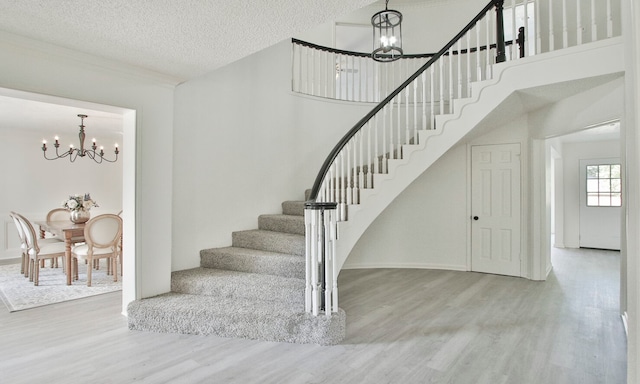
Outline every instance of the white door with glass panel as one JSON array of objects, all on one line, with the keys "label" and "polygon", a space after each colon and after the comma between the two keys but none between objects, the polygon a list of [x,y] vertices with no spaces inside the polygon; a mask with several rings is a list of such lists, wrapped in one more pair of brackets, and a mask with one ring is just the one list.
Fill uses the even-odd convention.
[{"label": "white door with glass panel", "polygon": [[473,271],[514,276],[521,276],[520,258],[521,238],[521,217],[520,208],[521,200],[520,155],[521,151],[520,144],[501,144],[499,145],[490,145],[472,146],[472,181],[471,190],[472,196],[471,237],[471,259]]},{"label": "white door with glass panel", "polygon": [[579,245],[583,248],[592,248],[620,250],[620,222],[621,218],[622,186],[620,162],[620,158],[611,158],[609,159],[602,159],[580,160],[580,216]]}]

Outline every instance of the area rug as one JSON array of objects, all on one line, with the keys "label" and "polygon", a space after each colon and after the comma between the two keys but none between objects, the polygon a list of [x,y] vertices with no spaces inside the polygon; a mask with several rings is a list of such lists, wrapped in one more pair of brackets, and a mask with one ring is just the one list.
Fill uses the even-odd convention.
[{"label": "area rug", "polygon": [[92,287],[86,287],[86,265],[79,263],[79,280],[73,282],[70,286],[66,286],[66,277],[61,268],[50,268],[47,260],[47,266],[40,269],[39,286],[35,286],[20,273],[20,264],[0,265],[0,297],[10,312],[18,311],[51,304],[122,290],[121,278],[118,282],[113,282],[113,276],[106,276],[106,264],[101,264],[100,269],[92,271]]}]

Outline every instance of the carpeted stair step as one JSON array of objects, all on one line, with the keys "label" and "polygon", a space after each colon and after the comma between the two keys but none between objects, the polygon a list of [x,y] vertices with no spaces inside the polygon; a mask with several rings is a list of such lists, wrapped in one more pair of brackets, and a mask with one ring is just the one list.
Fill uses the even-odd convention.
[{"label": "carpeted stair step", "polygon": [[235,247],[247,248],[282,253],[286,253],[303,256],[305,255],[305,235],[276,232],[263,230],[254,230],[238,231],[232,233],[232,245]]},{"label": "carpeted stair step", "polygon": [[306,201],[286,201],[282,203],[282,210],[284,215],[291,215],[304,216],[305,202]]},{"label": "carpeted stair step", "polygon": [[201,260],[200,265],[205,268],[211,268],[254,273],[259,273],[286,277],[304,279],[305,277],[305,258],[301,256],[289,254],[265,251],[246,248],[232,247],[201,249],[200,256]]},{"label": "carpeted stair step", "polygon": [[191,269],[173,272],[171,282],[171,292],[213,296],[223,299],[249,299],[257,301],[281,303],[304,312],[304,297],[305,281],[301,279],[262,274],[205,268],[200,267]]},{"label": "carpeted stair step", "polygon": [[193,295],[177,293],[170,293],[131,302],[127,308],[129,330],[188,334],[211,335],[232,338],[242,338],[269,341],[309,344],[331,345],[339,343],[345,336],[346,314],[341,310],[330,317],[322,316],[314,316],[283,305],[275,305],[271,302],[239,299],[231,299],[200,295]]},{"label": "carpeted stair step", "polygon": [[258,229],[264,230],[304,235],[305,231],[304,217],[297,215],[287,215],[284,214],[280,215],[260,215],[258,219]]}]

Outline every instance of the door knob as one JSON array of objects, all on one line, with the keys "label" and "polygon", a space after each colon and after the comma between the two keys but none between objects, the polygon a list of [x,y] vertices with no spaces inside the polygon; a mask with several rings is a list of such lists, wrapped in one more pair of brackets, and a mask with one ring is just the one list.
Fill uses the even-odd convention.
[{"label": "door knob", "polygon": [[479,220],[479,217],[478,216],[474,216],[473,219],[473,220],[477,220],[475,221]]}]

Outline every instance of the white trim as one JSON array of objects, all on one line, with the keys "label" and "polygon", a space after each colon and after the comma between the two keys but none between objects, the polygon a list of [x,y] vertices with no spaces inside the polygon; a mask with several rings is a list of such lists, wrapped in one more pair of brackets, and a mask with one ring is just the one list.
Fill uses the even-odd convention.
[{"label": "white trim", "polygon": [[461,265],[431,264],[429,263],[396,263],[391,262],[387,263],[345,263],[341,269],[381,269],[385,268],[394,269],[426,269],[441,270],[464,271],[468,271],[468,267]]},{"label": "white trim", "polygon": [[621,315],[621,319],[622,319],[625,332],[625,334],[628,338],[629,333],[628,332],[628,314],[625,310]]}]

